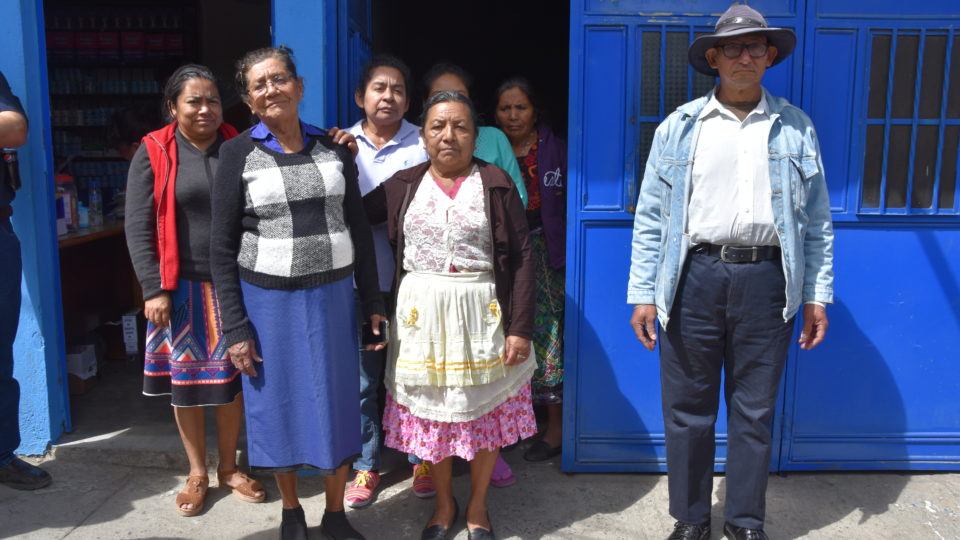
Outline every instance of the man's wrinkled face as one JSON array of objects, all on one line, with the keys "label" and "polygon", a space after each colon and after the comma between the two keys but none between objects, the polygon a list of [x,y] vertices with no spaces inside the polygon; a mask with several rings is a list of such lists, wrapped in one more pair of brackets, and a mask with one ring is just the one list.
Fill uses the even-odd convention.
[{"label": "man's wrinkled face", "polygon": [[705,55],[709,65],[718,71],[721,80],[721,84],[730,87],[745,88],[760,84],[766,69],[771,66],[778,53],[776,47],[769,45],[766,37],[761,34],[748,34],[720,40],[715,47],[706,51]]}]

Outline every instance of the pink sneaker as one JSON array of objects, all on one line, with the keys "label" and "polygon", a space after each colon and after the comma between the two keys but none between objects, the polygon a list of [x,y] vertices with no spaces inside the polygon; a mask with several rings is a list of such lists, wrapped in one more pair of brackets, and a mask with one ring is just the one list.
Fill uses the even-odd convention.
[{"label": "pink sneaker", "polygon": [[419,464],[415,464],[413,468],[413,489],[415,496],[422,499],[434,497],[437,493],[432,478],[429,464],[425,462]]},{"label": "pink sneaker", "polygon": [[510,467],[501,456],[498,455],[491,477],[490,484],[495,487],[500,488],[507,487],[515,484],[517,480]]},{"label": "pink sneaker", "polygon": [[363,508],[373,503],[375,491],[380,482],[380,476],[378,472],[358,470],[353,481],[346,490],[344,498],[345,504],[352,508]]}]

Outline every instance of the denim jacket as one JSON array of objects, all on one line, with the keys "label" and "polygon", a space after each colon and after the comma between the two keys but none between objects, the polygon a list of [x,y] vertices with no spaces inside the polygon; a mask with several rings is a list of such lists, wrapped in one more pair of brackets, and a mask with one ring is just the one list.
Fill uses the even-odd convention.
[{"label": "denim jacket", "polygon": [[[811,302],[831,303],[833,299],[833,232],[828,195],[818,141],[812,122],[805,113],[782,98],[766,93],[770,105],[772,123],[768,146],[773,215],[782,254],[782,264],[786,282],[786,304],[782,312],[785,322],[794,316],[802,303]],[[696,120],[712,93],[683,105],[658,126],[648,158],[635,214],[627,302],[631,304],[656,304],[660,325],[667,327],[674,298],[690,244],[690,237],[686,234],[694,149],[701,123]]]}]

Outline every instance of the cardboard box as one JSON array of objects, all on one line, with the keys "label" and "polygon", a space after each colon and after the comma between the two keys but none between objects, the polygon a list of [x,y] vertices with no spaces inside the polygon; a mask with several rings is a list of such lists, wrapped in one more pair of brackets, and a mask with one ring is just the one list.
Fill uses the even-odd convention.
[{"label": "cardboard box", "polygon": [[92,377],[85,379],[81,379],[75,375],[69,373],[68,378],[69,395],[82,395],[88,392],[97,383],[97,377]]},{"label": "cardboard box", "polygon": [[73,376],[81,380],[87,380],[97,375],[97,359],[96,348],[94,344],[86,344],[70,347],[66,356],[68,373]]}]

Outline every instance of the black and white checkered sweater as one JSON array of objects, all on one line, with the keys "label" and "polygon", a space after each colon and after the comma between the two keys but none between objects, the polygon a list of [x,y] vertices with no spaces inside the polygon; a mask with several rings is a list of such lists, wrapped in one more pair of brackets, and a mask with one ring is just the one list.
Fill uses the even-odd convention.
[{"label": "black and white checkered sweater", "polygon": [[371,230],[363,210],[359,190],[357,169],[350,152],[327,136],[313,138],[301,152],[288,154],[277,152],[255,141],[245,132],[223,144],[212,196],[211,269],[221,308],[222,327],[228,346],[253,336],[243,305],[240,280],[265,288],[290,290],[305,289],[340,280],[354,274],[363,300],[365,315],[384,312],[379,291]]}]

